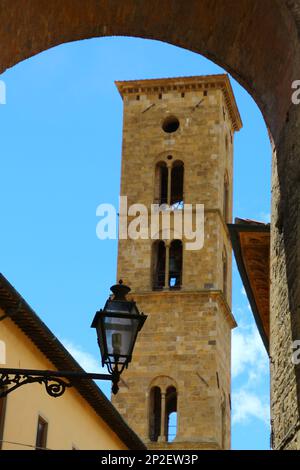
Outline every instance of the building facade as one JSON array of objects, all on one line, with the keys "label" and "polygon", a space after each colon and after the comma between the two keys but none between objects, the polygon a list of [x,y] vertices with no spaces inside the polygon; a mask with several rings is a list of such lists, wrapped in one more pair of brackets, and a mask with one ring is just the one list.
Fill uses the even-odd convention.
[{"label": "building facade", "polygon": [[[8,394],[6,398],[0,398],[0,450],[30,450],[37,449],[60,450],[112,450],[145,449],[144,445],[93,381],[84,379],[77,382],[60,397],[53,398],[48,395],[43,384],[36,383],[26,384]],[[0,274],[0,367],[42,370],[58,370],[83,372],[83,370],[54,335],[4,277]]]},{"label": "building facade", "polygon": [[[128,371],[124,372],[119,393],[112,400],[120,412],[150,449],[230,449],[231,330],[236,324],[231,312],[231,246],[227,225],[232,216],[233,138],[242,125],[229,80],[226,75],[116,82],[124,103],[121,196],[127,196],[128,207],[137,203],[145,205],[149,211],[149,232],[136,239],[119,239],[118,277],[131,286],[133,297],[148,317],[136,344],[133,360]],[[204,204],[204,243],[202,249],[188,250],[187,238],[181,234],[176,221],[179,214],[183,214],[188,204],[192,204],[193,216],[197,204]],[[159,228],[150,239],[151,204],[161,204],[160,217],[168,212],[170,216],[170,232],[160,223]],[[134,209],[128,219],[128,227],[133,221]]]}]

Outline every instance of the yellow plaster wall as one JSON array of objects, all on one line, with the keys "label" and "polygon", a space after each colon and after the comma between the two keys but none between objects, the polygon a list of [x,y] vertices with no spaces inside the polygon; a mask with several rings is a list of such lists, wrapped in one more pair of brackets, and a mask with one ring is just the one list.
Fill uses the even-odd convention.
[{"label": "yellow plaster wall", "polygon": [[[25,385],[8,395],[4,428],[3,445],[3,450],[22,450],[31,449],[31,447],[26,447],[20,444],[25,444],[31,446],[35,445],[38,418],[40,414],[48,423],[47,449],[70,449],[74,446],[79,449],[114,449],[119,450],[127,448],[114,432],[96,413],[74,388],[67,390],[63,396],[56,398],[50,397],[46,392],[44,386],[36,383]],[[6,343],[6,364],[0,366],[15,368],[46,369],[55,370],[54,366],[50,363],[27,337],[10,319],[7,318],[0,323],[0,339]]]}]

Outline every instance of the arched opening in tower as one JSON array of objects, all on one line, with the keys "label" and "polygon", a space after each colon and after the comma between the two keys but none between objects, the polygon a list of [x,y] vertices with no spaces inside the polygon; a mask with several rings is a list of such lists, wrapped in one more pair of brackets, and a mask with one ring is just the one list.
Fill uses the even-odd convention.
[{"label": "arched opening in tower", "polygon": [[228,174],[226,170],[224,177],[224,182],[223,201],[223,216],[226,224],[231,222],[230,211],[230,200],[229,187],[229,183]]},{"label": "arched opening in tower", "polygon": [[166,442],[171,442],[175,439],[177,432],[177,392],[175,387],[172,386],[167,388],[166,395],[166,412],[165,417],[166,415],[165,432]]},{"label": "arched opening in tower", "polygon": [[226,248],[224,246],[223,251],[222,257],[223,269],[223,292],[225,299],[227,299],[228,287],[228,260]]},{"label": "arched opening in tower", "polygon": [[149,422],[149,437],[151,442],[157,442],[161,432],[161,412],[162,414],[161,405],[161,391],[159,387],[156,386],[151,388],[150,393],[150,399]]},{"label": "arched opening in tower", "polygon": [[152,246],[152,278],[153,282],[152,286],[153,290],[162,290],[165,285],[166,261],[166,247],[164,241],[160,240],[161,241],[155,241]]},{"label": "arched opening in tower", "polygon": [[171,194],[170,203],[173,208],[183,208],[183,199],[184,199],[183,195],[184,173],[184,166],[183,162],[179,161],[175,161],[172,166],[171,175]]},{"label": "arched opening in tower", "polygon": [[170,245],[169,260],[169,264],[168,268],[169,272],[169,287],[175,289],[180,289],[182,282],[182,262],[183,246],[181,240],[173,240]]},{"label": "arched opening in tower", "polygon": [[160,204],[167,204],[168,202],[168,170],[165,162],[158,162],[156,166],[155,179],[155,201],[153,202]]}]

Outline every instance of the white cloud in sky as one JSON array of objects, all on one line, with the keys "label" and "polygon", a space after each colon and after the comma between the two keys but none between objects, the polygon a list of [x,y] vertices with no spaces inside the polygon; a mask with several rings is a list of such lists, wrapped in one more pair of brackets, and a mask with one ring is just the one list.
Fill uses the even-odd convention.
[{"label": "white cloud in sky", "polygon": [[[86,372],[95,373],[102,373],[107,374],[108,372],[106,368],[101,366],[101,361],[100,354],[99,352],[99,357],[97,357],[83,349],[82,346],[76,345],[72,342],[68,340],[64,339],[60,339],[60,340],[68,351]],[[110,401],[111,393],[111,381],[100,381],[96,383]]]},{"label": "white cloud in sky", "polygon": [[[261,421],[268,426],[270,422],[270,412],[269,397],[265,387],[263,387],[263,383],[268,373],[269,366],[268,357],[257,329],[254,325],[238,329],[233,332],[232,343],[232,371],[233,381],[232,408],[232,419],[233,425],[242,424],[248,424],[253,418]],[[242,384],[239,383],[242,379]]]},{"label": "white cloud in sky", "polygon": [[270,223],[271,218],[271,214],[268,212],[261,212],[259,217],[262,222],[266,223]]},{"label": "white cloud in sky", "polygon": [[61,341],[65,347],[68,351],[80,365],[85,371],[89,372],[100,373],[107,372],[101,365],[100,358],[100,354],[98,359],[90,353],[83,350],[82,346],[75,345],[71,342],[67,340],[63,339]]},{"label": "white cloud in sky", "polygon": [[263,421],[268,426],[270,422],[270,409],[268,401],[265,397],[261,397],[255,393],[249,391],[245,389],[241,389],[233,393],[233,403],[234,403],[232,419],[233,424],[244,424],[248,422],[253,418]]},{"label": "white cloud in sky", "polygon": [[244,330],[238,328],[233,331],[232,340],[232,375],[234,378],[247,370],[249,376],[256,374],[256,378],[260,373],[266,373],[268,369],[268,358],[258,331],[254,326]]}]

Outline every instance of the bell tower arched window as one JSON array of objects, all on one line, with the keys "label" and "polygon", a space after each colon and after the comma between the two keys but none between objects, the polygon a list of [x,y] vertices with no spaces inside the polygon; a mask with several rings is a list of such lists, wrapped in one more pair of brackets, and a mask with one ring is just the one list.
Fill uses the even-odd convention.
[{"label": "bell tower arched window", "polygon": [[182,161],[175,161],[172,166],[171,175],[171,188],[170,205],[173,206],[180,208],[183,206],[183,192],[184,170],[184,165]]},{"label": "bell tower arched window", "polygon": [[161,391],[159,387],[156,386],[151,388],[150,395],[150,399],[149,422],[149,437],[151,441],[156,442],[160,436],[161,430]]},{"label": "bell tower arched window", "polygon": [[157,241],[152,244],[152,290],[160,290],[164,288],[177,289],[181,288],[182,282],[183,249],[182,240],[173,240],[170,244],[166,244],[163,240]]},{"label": "bell tower arched window", "polygon": [[182,244],[181,240],[173,240],[171,243],[169,253],[169,288],[180,288],[182,281]]},{"label": "bell tower arched window", "polygon": [[177,431],[177,392],[175,387],[172,386],[167,388],[165,401],[166,403],[166,414],[165,412],[166,420],[165,426],[166,436],[166,441],[171,442],[175,439]]},{"label": "bell tower arched window", "polygon": [[152,246],[152,284],[153,290],[158,290],[162,289],[165,285],[165,280],[166,274],[165,276],[166,256],[166,247],[164,241],[160,240],[161,241],[155,241]]},{"label": "bell tower arched window", "polygon": [[228,264],[226,248],[224,247],[222,258],[223,266],[223,293],[226,299],[227,299],[227,295],[228,279]]},{"label": "bell tower arched window", "polygon": [[230,215],[229,210],[230,212],[229,205],[229,181],[227,172],[226,171],[224,178],[224,185],[223,204],[223,214],[225,222],[226,223],[230,222]]},{"label": "bell tower arched window", "polygon": [[170,384],[170,378],[160,376],[153,382],[159,384],[151,387],[149,398],[149,439],[153,442],[161,441],[162,442],[171,442],[175,439],[177,432],[177,390],[175,386]]},{"label": "bell tower arched window", "polygon": [[155,171],[155,195],[154,200],[156,204],[167,204],[175,208],[179,209],[183,208],[183,196],[184,174],[184,165],[182,161],[177,160],[172,163],[172,156],[168,155],[168,162],[161,161],[156,164]]},{"label": "bell tower arched window", "polygon": [[168,201],[168,170],[167,166],[165,162],[158,162],[155,169],[155,203],[162,204],[166,204]]},{"label": "bell tower arched window", "polygon": [[222,433],[221,438],[221,445],[222,449],[225,449],[226,443],[226,408],[225,401],[223,401],[221,405],[221,425],[222,423],[221,431]]}]

